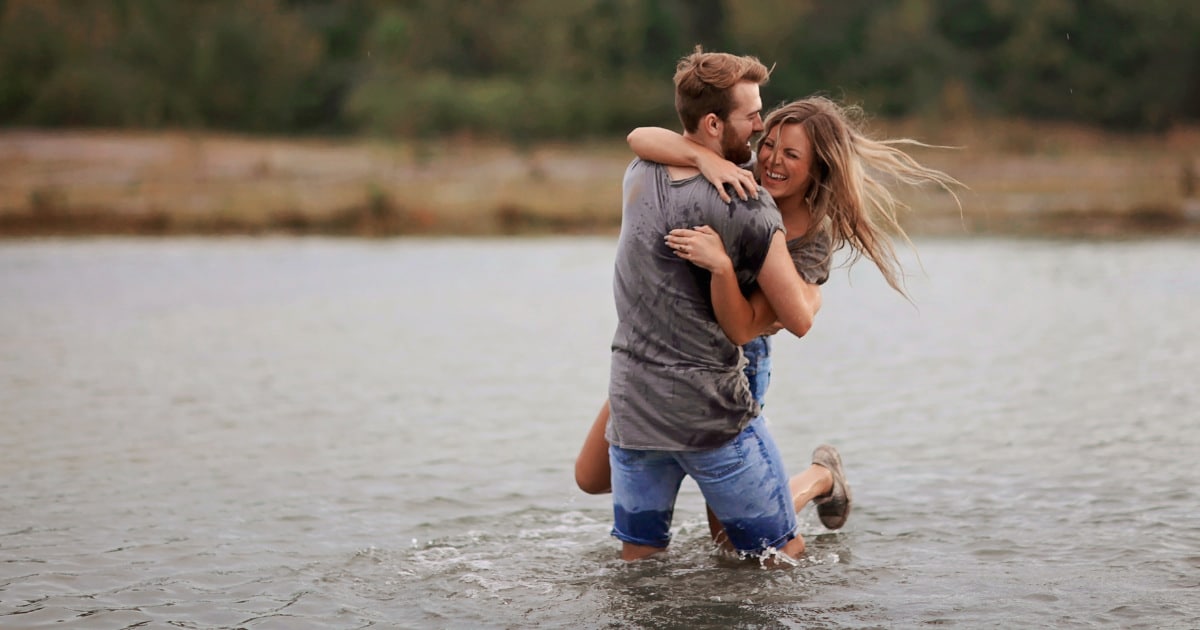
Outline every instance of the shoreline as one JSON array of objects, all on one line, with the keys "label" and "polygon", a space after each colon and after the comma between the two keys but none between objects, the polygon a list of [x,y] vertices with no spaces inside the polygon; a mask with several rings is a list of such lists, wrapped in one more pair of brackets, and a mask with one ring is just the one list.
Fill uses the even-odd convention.
[{"label": "shoreline", "polygon": [[[528,147],[459,137],[432,141],[328,140],[244,137],[217,133],[0,130],[0,238],[59,236],[147,236],[310,235],[379,238],[399,236],[477,236],[617,234],[620,222],[620,180],[630,155],[623,142],[545,143]],[[925,189],[898,191],[898,198],[912,209],[901,213],[901,223],[912,236],[1042,236],[1058,238],[1200,237],[1200,129],[1184,129],[1158,136],[1127,136],[1067,127],[1007,123],[937,126],[910,120],[887,129],[883,136],[916,137],[960,149],[916,149],[912,155],[927,165],[947,171],[970,187],[960,192],[962,212],[949,195]]]},{"label": "shoreline", "polygon": [[[487,230],[460,224],[429,223],[396,210],[380,210],[354,207],[320,219],[286,215],[263,221],[240,223],[225,219],[208,222],[181,224],[165,212],[135,215],[105,212],[60,214],[52,213],[0,215],[0,240],[120,236],[131,237],[228,237],[314,236],[363,238],[428,237],[615,236],[619,233],[619,218],[583,216],[574,218],[542,216],[508,208],[497,209],[496,227]],[[952,215],[912,218],[900,222],[910,237],[1011,237],[1101,239],[1133,239],[1171,237],[1200,238],[1200,213],[1191,215],[1166,209],[1139,209],[1130,211],[1048,212],[1035,215],[1009,214]]]}]

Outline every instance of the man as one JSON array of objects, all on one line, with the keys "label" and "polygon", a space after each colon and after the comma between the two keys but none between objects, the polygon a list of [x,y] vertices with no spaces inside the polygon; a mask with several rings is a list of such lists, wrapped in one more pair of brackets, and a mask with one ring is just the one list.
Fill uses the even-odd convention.
[{"label": "man", "polygon": [[[663,237],[674,228],[708,225],[721,234],[741,285],[748,288],[758,283],[783,326],[798,337],[806,334],[820,305],[819,289],[800,280],[787,250],[780,216],[769,196],[725,202],[696,169],[665,166],[635,159],[625,173],[622,228],[617,251],[613,287],[619,322],[614,338],[609,394],[611,415],[605,435],[609,442],[614,510],[613,535],[622,541],[622,558],[631,561],[666,549],[674,504],[683,476],[693,476],[735,550],[752,555],[771,547],[793,558],[803,551],[803,540],[795,536],[796,518],[782,459],[765,425],[741,368],[742,354],[718,326],[709,298],[707,277],[664,245]],[[762,130],[760,85],[769,79],[769,70],[755,58],[697,51],[680,61],[675,77],[676,105],[687,139],[743,164],[751,158],[749,139]]]}]

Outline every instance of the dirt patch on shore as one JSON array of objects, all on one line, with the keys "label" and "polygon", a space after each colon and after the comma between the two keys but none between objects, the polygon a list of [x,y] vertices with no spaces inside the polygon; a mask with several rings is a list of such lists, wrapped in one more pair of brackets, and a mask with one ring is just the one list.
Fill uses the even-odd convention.
[{"label": "dirt patch on shore", "polygon": [[[623,143],[547,144],[526,148],[454,138],[425,143],[354,140],[333,141],[238,137],[218,134],[6,131],[0,134],[0,236],[124,234],[129,235],[317,234],[354,236],[615,233],[620,224],[620,181],[630,155]],[[932,139],[958,149],[917,151],[917,159],[951,173],[971,187],[961,193],[962,211],[947,194],[926,190],[902,191],[900,198],[912,208],[902,219],[912,234],[1002,234],[1105,237],[1200,234],[1200,132],[1182,129],[1162,136],[1112,136],[1079,130],[1005,126],[986,130],[973,125]],[[885,135],[931,136],[931,130],[900,126],[884,130]]]}]

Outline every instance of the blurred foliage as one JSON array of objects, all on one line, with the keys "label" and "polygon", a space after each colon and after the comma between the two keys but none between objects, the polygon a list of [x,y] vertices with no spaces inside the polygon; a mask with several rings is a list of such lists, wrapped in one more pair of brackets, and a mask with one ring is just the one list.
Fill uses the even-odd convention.
[{"label": "blurred foliage", "polygon": [[878,114],[948,118],[995,116],[1067,120],[1119,129],[1159,129],[1200,119],[1200,3],[1183,0],[885,0],[511,0],[0,0],[0,124],[41,126],[180,127],[279,133],[376,133],[417,136],[465,132],[518,139],[569,138],[620,133],[639,123],[676,126],[670,93],[674,62],[694,45],[757,56],[776,68],[764,96],[767,106],[819,91],[853,101]]}]

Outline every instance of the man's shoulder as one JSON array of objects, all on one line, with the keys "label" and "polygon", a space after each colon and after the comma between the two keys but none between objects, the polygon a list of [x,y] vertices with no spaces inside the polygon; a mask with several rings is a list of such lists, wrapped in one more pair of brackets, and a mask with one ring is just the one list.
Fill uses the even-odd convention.
[{"label": "man's shoulder", "polygon": [[666,173],[669,179],[673,183],[681,183],[694,178],[699,178],[701,174],[700,170],[694,167],[669,165],[651,161],[635,157],[628,167],[630,169],[646,169]]},{"label": "man's shoulder", "polygon": [[750,197],[744,200],[740,199],[730,188],[731,202],[722,201],[717,197],[722,206],[729,206],[731,214],[742,214],[751,219],[767,223],[774,223],[782,225],[782,217],[773,199],[763,188],[758,187],[758,197]]},{"label": "man's shoulder", "polygon": [[644,172],[649,170],[653,170],[657,168],[661,168],[661,165],[644,160],[638,157],[634,157],[628,164],[626,168],[626,174],[630,174],[636,172]]},{"label": "man's shoulder", "polygon": [[627,188],[631,186],[643,187],[648,183],[653,181],[658,177],[659,169],[663,168],[661,165],[634,157],[627,166],[623,176],[623,186]]},{"label": "man's shoulder", "polygon": [[759,197],[743,200],[730,190],[732,199],[728,202],[722,201],[713,190],[714,210],[709,216],[713,217],[712,225],[726,240],[727,247],[735,245],[765,252],[770,244],[772,235],[783,228],[782,218],[770,196],[760,189]]}]

